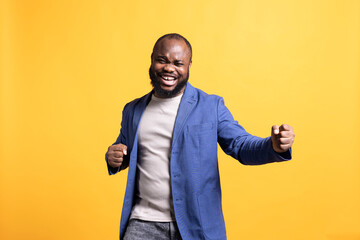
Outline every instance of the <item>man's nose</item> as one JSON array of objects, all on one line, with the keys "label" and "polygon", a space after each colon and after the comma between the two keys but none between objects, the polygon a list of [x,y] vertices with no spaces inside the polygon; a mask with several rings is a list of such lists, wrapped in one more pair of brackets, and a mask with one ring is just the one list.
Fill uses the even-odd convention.
[{"label": "man's nose", "polygon": [[170,72],[174,72],[175,70],[173,65],[171,64],[166,64],[163,69],[165,70],[163,71]]}]

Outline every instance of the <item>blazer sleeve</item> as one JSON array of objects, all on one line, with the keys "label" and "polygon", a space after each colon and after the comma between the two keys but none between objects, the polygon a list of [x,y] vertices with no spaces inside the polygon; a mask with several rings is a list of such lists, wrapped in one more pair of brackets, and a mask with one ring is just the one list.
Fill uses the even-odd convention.
[{"label": "blazer sleeve", "polygon": [[218,121],[218,142],[220,146],[226,154],[230,155],[241,162],[242,164],[249,165],[258,165],[275,162],[290,160],[292,157],[291,149],[285,153],[279,154],[273,150],[271,139],[270,137],[262,138],[252,135],[245,131],[245,129],[235,121],[232,115],[226,106],[225,106],[223,98],[219,98],[217,109]]},{"label": "blazer sleeve", "polygon": [[[127,129],[126,126],[128,123],[128,115],[127,106],[129,105],[126,105],[123,110],[122,115],[121,127],[119,136],[117,138],[116,142],[111,145],[119,144],[120,143],[125,145],[128,146],[127,139],[126,134],[127,136],[126,129]],[[107,156],[105,153],[105,158],[107,165],[109,175],[113,175],[122,170],[127,168],[129,164],[129,151],[128,154],[124,156],[123,161],[121,166],[116,168],[111,167],[108,162]]]}]

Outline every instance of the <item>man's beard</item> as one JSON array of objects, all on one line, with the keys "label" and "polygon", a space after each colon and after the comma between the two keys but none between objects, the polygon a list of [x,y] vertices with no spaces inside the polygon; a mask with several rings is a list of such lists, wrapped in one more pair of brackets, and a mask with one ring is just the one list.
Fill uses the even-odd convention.
[{"label": "man's beard", "polygon": [[156,94],[160,97],[166,98],[170,98],[175,96],[179,94],[183,89],[187,83],[189,78],[189,70],[187,71],[187,75],[185,79],[182,81],[180,82],[178,79],[178,83],[173,90],[169,91],[165,90],[161,87],[160,81],[159,81],[150,67],[149,71],[149,75],[151,80],[151,83],[154,88]]}]

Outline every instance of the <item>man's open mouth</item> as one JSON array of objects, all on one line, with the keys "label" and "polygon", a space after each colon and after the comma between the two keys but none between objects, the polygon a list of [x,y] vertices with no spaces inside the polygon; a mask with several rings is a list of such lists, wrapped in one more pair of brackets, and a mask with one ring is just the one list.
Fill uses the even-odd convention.
[{"label": "man's open mouth", "polygon": [[170,86],[174,86],[172,85],[176,84],[177,80],[177,78],[173,76],[171,76],[161,75],[160,78],[162,81],[161,81],[163,85]]}]

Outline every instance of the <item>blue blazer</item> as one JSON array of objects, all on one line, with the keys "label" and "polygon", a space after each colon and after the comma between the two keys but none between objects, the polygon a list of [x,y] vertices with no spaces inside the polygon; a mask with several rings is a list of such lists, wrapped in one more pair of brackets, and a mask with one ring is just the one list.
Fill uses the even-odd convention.
[{"label": "blue blazer", "polygon": [[[291,159],[291,151],[280,155],[273,151],[270,137],[266,138],[260,138],[249,134],[233,118],[230,112],[225,106],[222,98],[215,95],[209,95],[200,90],[195,88],[188,83],[181,101],[175,123],[173,134],[170,164],[171,185],[175,215],[179,230],[184,240],[196,240],[203,239],[222,240],[226,239],[226,232],[222,208],[220,183],[218,167],[217,148],[217,142],[225,153],[230,155],[244,164],[251,165],[256,165],[287,160]],[[109,174],[114,174],[129,166],[126,190],[123,205],[120,227],[120,240],[124,235],[134,202],[137,160],[137,150],[138,146],[137,133],[141,116],[150,100],[152,92],[127,104],[123,110],[120,134],[114,144],[122,143],[128,147],[128,154],[124,159],[121,168],[113,168],[108,165]]]}]

